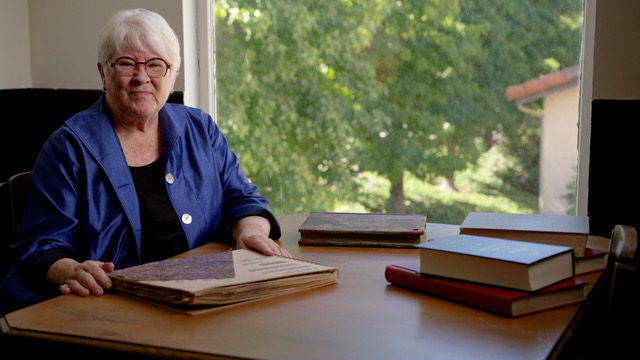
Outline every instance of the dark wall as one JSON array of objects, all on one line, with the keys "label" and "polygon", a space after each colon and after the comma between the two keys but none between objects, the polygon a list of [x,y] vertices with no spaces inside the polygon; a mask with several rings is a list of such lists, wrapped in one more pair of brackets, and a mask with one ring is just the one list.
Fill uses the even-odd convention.
[{"label": "dark wall", "polygon": [[590,219],[590,229],[592,234],[609,237],[615,224],[630,225],[640,230],[640,185],[636,171],[640,153],[639,149],[640,121],[637,110],[640,105],[640,100],[593,100],[592,105],[592,118],[589,174],[588,207],[588,215]]},{"label": "dark wall", "polygon": [[[50,134],[63,124],[66,120],[76,113],[87,108],[101,96],[102,90],[35,89],[10,89],[8,90],[0,90],[0,181],[4,181],[14,174],[30,170],[35,159],[40,149]],[[171,95],[170,102],[183,103],[182,93],[175,92]]]},{"label": "dark wall", "polygon": [[99,98],[101,91],[95,90],[66,90],[44,89],[18,89],[0,91],[0,155],[2,165],[0,169],[0,181],[4,181],[13,174],[30,170],[34,160],[42,145],[49,135],[65,122],[70,117],[77,112],[85,109]]}]

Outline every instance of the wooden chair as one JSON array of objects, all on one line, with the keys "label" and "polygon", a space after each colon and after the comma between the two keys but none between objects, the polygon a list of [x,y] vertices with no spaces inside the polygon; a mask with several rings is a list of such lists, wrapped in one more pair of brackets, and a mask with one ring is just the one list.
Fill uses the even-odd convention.
[{"label": "wooden chair", "polygon": [[547,359],[558,360],[570,359],[585,360],[593,360],[626,358],[629,352],[638,353],[637,343],[640,339],[639,325],[640,321],[640,285],[637,271],[638,261],[637,251],[638,245],[637,231],[634,227],[622,225],[616,225],[612,231],[609,246],[609,252],[605,271],[593,288],[585,304],[581,307],[572,323],[565,331],[566,336],[561,343],[557,344]]},{"label": "wooden chair", "polygon": [[17,227],[22,217],[24,211],[26,198],[27,189],[31,179],[31,172],[24,172],[14,175],[8,179],[9,184],[10,182],[14,219],[14,226]]},{"label": "wooden chair", "polygon": [[15,259],[15,252],[9,247],[15,231],[24,211],[27,190],[31,177],[31,172],[23,172],[10,177],[8,181],[0,184],[0,239],[1,243],[0,258],[0,282],[3,278]]},{"label": "wooden chair", "polygon": [[0,250],[0,281],[4,277],[10,266],[12,259],[10,247],[10,243],[14,233],[13,211],[10,186],[9,182],[2,182],[0,185],[0,241],[1,245]]},{"label": "wooden chair", "polygon": [[638,262],[638,238],[636,229],[630,226],[622,225],[616,225],[612,231],[606,270],[598,284],[596,284],[581,316],[577,337],[576,345],[578,356],[563,356],[558,359],[572,358],[581,360],[626,358],[631,353],[638,353],[638,342],[640,338],[640,284],[637,270]]},{"label": "wooden chair", "polygon": [[[638,260],[637,256],[638,248],[638,240],[637,231],[634,227],[622,225],[616,225],[612,232],[605,282],[608,295],[606,302],[607,320],[613,324],[623,324],[628,322],[632,316],[637,320],[640,306],[640,285],[638,282],[638,274],[636,270]],[[637,323],[632,326],[637,330],[638,326]]]}]

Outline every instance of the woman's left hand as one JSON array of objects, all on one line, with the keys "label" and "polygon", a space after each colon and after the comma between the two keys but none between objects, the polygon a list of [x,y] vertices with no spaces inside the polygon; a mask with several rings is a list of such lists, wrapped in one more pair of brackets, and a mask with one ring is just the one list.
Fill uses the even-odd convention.
[{"label": "woman's left hand", "polygon": [[236,242],[237,249],[250,248],[256,250],[266,255],[276,255],[288,257],[292,257],[288,251],[280,246],[277,242],[269,238],[270,228],[270,223],[266,218],[259,216],[248,216],[238,221],[234,226],[232,230],[232,235]]}]

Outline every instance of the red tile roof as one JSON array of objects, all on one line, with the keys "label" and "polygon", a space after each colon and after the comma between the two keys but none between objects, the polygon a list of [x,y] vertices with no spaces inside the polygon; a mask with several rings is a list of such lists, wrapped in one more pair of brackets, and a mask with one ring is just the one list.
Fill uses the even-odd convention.
[{"label": "red tile roof", "polygon": [[520,84],[509,86],[506,89],[506,94],[509,101],[514,101],[521,104],[537,100],[549,93],[578,83],[580,72],[580,65],[569,67],[553,73],[546,74],[534,79],[532,79]]}]

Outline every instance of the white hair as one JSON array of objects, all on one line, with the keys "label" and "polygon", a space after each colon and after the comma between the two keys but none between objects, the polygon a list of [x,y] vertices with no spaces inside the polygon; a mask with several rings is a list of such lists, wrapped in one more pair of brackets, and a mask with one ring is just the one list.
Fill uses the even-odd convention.
[{"label": "white hair", "polygon": [[137,50],[145,50],[149,49],[156,53],[171,65],[173,71],[178,71],[181,62],[179,41],[175,32],[161,15],[145,9],[131,9],[118,12],[109,19],[104,27],[98,43],[98,59],[105,67],[109,61],[109,57],[127,47]]}]

